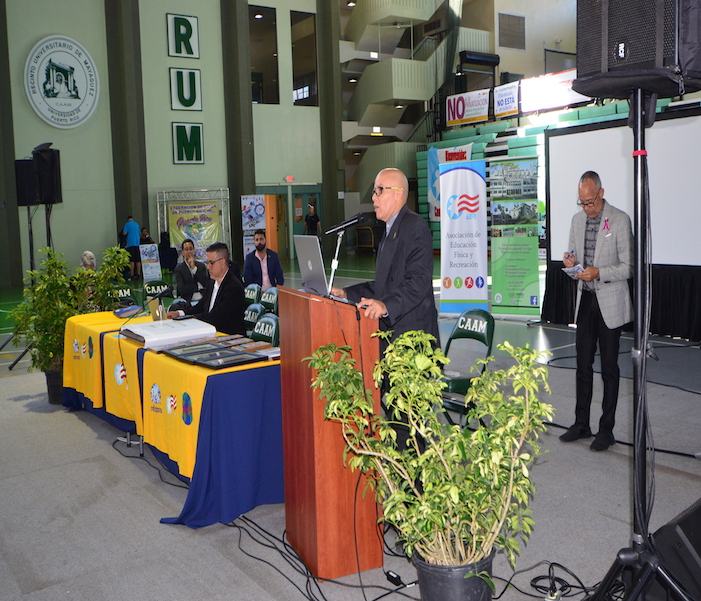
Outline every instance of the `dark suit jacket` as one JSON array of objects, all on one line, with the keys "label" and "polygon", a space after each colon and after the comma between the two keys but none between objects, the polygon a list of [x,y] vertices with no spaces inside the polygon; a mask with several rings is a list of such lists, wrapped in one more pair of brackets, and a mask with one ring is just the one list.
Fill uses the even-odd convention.
[{"label": "dark suit jacket", "polygon": [[380,330],[393,330],[392,339],[410,330],[422,330],[433,335],[439,342],[439,333],[433,289],[433,258],[432,235],[425,221],[405,205],[400,211],[388,237],[383,238],[377,258],[375,280],[345,288],[348,298],[357,303],[361,297],[372,298],[382,301],[387,307],[388,317],[380,319]]},{"label": "dark suit jacket", "polygon": [[193,295],[198,289],[197,282],[200,282],[205,288],[210,278],[207,269],[204,263],[196,261],[196,272],[194,278],[186,263],[183,261],[176,266],[174,270],[174,274],[176,282],[177,294],[185,300],[190,302]]},{"label": "dark suit jacket", "polygon": [[[180,297],[191,303],[192,296],[197,290],[196,282],[200,281],[205,288],[210,279],[207,269],[205,264],[196,260],[196,272],[194,277],[189,269],[184,262],[179,263],[174,270],[177,292]],[[241,279],[238,263],[234,261],[230,261],[230,269],[239,280]]]},{"label": "dark suit jacket", "polygon": [[215,280],[210,279],[203,293],[203,297],[195,307],[188,307],[183,310],[185,314],[194,316],[201,320],[214,325],[217,331],[227,334],[240,334],[245,335],[244,312],[245,308],[245,302],[243,286],[240,278],[235,275],[234,271],[230,268],[223,279],[211,311],[208,310],[214,288]]},{"label": "dark suit jacket", "polygon": [[[255,251],[253,251],[246,256],[244,267],[244,280],[246,285],[256,283],[262,286],[262,271],[260,262],[255,255]],[[272,286],[284,285],[284,277],[278,254],[270,249],[266,249],[267,255],[268,273]]]}]

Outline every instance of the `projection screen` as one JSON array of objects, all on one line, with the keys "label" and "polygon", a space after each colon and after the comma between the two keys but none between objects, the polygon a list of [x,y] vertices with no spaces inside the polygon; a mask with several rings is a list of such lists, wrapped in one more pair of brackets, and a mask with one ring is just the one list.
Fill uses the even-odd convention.
[{"label": "projection screen", "polygon": [[[701,173],[701,118],[697,109],[693,115],[676,118],[664,118],[659,114],[653,127],[645,131],[649,173],[652,264],[701,266],[701,246],[699,242],[699,231],[701,227],[701,187],[697,178]],[[548,248],[550,261],[560,261],[567,248],[571,220],[574,213],[582,210],[576,205],[578,179],[585,170],[593,170],[600,174],[607,201],[628,213],[634,228],[634,165],[632,155],[634,147],[633,129],[617,121],[615,126],[600,124],[546,131],[548,223]]]}]

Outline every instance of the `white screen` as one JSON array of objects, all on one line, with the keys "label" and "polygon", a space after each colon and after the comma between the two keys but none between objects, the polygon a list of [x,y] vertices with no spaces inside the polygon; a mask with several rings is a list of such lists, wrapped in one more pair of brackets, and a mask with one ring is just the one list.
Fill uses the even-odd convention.
[{"label": "white screen", "polygon": [[[697,177],[701,174],[701,116],[659,120],[649,129],[645,130],[645,145],[648,155],[652,264],[701,265],[701,251],[699,243],[699,232],[701,224],[701,193]],[[572,216],[581,209],[576,205],[578,180],[582,173],[588,170],[596,171],[601,177],[606,201],[629,214],[635,235],[634,200],[634,134],[631,128],[624,126],[559,135],[548,135],[549,216],[550,228],[548,235],[551,260],[560,260],[567,247]]]}]

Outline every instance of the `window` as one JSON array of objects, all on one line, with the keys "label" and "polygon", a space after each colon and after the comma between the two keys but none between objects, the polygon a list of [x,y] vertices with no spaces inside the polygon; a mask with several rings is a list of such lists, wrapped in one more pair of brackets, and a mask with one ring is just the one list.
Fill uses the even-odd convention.
[{"label": "window", "polygon": [[298,106],[318,106],[317,81],[316,48],[315,14],[294,11],[290,11],[293,77],[293,103]]},{"label": "window", "polygon": [[278,62],[276,20],[276,9],[250,5],[249,10],[249,22],[251,53],[251,71],[252,97],[253,103],[272,104],[279,104]]},{"label": "window", "polygon": [[521,50],[526,50],[525,33],[525,17],[521,16],[499,13],[499,46],[505,48],[509,48]]}]

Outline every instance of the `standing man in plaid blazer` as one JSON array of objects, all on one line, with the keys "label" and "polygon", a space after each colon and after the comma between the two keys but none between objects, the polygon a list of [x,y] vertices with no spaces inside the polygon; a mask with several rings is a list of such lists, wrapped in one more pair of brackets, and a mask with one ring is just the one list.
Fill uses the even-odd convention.
[{"label": "standing man in plaid blazer", "polygon": [[634,318],[628,283],[633,274],[633,239],[630,219],[627,214],[609,204],[605,199],[599,174],[588,170],[580,178],[578,189],[578,205],[584,209],[572,218],[568,249],[563,258],[565,266],[571,268],[580,263],[583,270],[576,274],[578,285],[575,315],[577,327],[576,341],[577,361],[575,423],[559,438],[565,443],[592,436],[590,425],[590,410],[593,388],[593,365],[598,342],[600,351],[603,386],[602,414],[598,432],[590,447],[592,451],[605,451],[616,442],[613,433],[618,396],[620,373],[618,362],[619,344],[622,327]]}]

